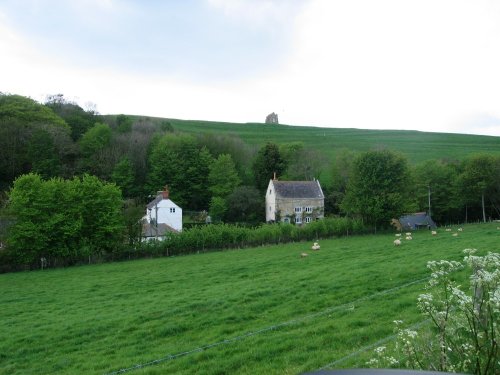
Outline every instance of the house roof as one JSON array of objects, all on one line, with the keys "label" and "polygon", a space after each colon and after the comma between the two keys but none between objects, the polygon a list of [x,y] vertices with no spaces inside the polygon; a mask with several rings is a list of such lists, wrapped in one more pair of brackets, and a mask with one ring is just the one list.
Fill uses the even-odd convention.
[{"label": "house roof", "polygon": [[148,203],[146,207],[151,210],[157,205],[161,202],[164,201],[170,206],[172,206],[180,208],[180,207],[171,200],[169,198],[165,198],[161,195],[163,194],[158,194],[155,199]]},{"label": "house roof", "polygon": [[143,227],[142,234],[143,237],[154,237],[158,236],[160,237],[164,236],[169,232],[177,232],[177,230],[176,230],[170,226],[164,223],[158,223],[158,225],[157,226],[153,224],[147,223],[143,223]]},{"label": "house roof", "polygon": [[432,219],[426,212],[422,212],[420,213],[409,214],[402,216],[399,220],[401,224],[404,228],[412,228],[420,226],[429,226],[435,229],[436,225]]},{"label": "house roof", "polygon": [[324,195],[320,186],[319,181],[282,181],[272,180],[277,197],[284,198],[305,198],[324,199]]}]

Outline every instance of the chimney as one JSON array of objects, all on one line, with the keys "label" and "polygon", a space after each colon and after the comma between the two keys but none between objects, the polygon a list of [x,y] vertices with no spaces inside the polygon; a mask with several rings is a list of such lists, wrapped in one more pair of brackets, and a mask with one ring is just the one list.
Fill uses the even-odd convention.
[{"label": "chimney", "polygon": [[165,185],[164,190],[161,192],[162,194],[163,199],[169,199],[169,192],[168,185]]},{"label": "chimney", "polygon": [[276,181],[277,180],[276,176],[276,172],[274,172],[273,175],[273,180]]}]

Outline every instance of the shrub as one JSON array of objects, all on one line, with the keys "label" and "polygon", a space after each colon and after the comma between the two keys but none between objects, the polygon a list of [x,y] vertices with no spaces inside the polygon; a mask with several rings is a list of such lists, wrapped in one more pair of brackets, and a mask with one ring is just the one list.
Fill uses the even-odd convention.
[{"label": "shrub", "polygon": [[[376,356],[368,364],[375,366],[407,366],[415,369],[482,374],[497,374],[500,367],[500,353],[498,342],[500,335],[500,253],[490,253],[482,257],[474,255],[475,249],[465,249],[466,255],[463,262],[447,261],[428,262],[428,267],[431,271],[431,276],[427,287],[429,292],[420,295],[418,299],[418,307],[431,323],[431,329],[418,331],[401,328],[401,321],[397,321],[397,342],[393,352],[386,351],[387,347],[380,347],[375,350]],[[469,288],[465,291],[452,279],[451,273],[467,266],[471,269]]]}]

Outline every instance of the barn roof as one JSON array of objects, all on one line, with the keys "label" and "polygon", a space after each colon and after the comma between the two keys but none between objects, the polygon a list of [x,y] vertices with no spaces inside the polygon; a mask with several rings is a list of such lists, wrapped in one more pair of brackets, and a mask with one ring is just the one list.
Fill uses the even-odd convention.
[{"label": "barn roof", "polygon": [[432,228],[436,228],[436,224],[429,215],[425,212],[421,212],[419,213],[409,214],[402,216],[399,220],[403,228],[408,229],[416,229],[419,227],[425,227],[429,226]]},{"label": "barn roof", "polygon": [[319,181],[282,181],[272,180],[277,197],[284,198],[303,198],[324,199],[324,195],[320,186]]},{"label": "barn roof", "polygon": [[145,237],[154,237],[158,236],[160,237],[164,236],[169,232],[177,232],[175,229],[168,225],[164,223],[158,223],[157,227],[155,224],[145,223],[143,225],[142,236]]}]

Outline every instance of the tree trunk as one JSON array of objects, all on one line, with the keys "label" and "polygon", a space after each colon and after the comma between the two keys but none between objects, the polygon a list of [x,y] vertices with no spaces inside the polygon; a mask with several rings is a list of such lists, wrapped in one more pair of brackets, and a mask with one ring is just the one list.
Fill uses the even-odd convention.
[{"label": "tree trunk", "polygon": [[484,196],[484,191],[482,194],[482,206],[483,218],[483,222],[486,223],[485,207]]}]

